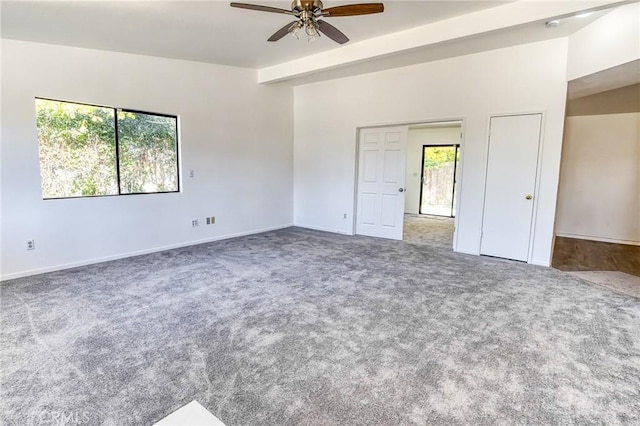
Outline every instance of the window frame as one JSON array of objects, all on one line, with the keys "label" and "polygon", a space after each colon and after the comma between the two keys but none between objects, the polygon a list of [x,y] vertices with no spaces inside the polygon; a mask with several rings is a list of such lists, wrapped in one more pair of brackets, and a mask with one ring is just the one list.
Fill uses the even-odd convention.
[{"label": "window frame", "polygon": [[[128,108],[107,106],[83,102],[72,101],[35,96],[34,102],[38,100],[80,105],[113,110],[114,114],[115,161],[117,186],[118,194],[92,195],[85,195],[61,197],[46,197],[42,193],[42,200],[56,200],[73,199],[92,198],[113,197],[162,194],[169,194],[181,192],[181,176],[180,157],[179,130],[179,117],[173,114],[161,113]],[[175,129],[176,167],[176,190],[170,191],[142,192],[123,193],[121,185],[119,136],[118,127],[118,112],[125,112],[151,115],[168,118],[173,118],[176,124]],[[42,175],[41,177],[41,193],[42,191]],[[36,123],[36,131],[38,131],[37,121]],[[39,169],[41,167],[39,162]]]}]

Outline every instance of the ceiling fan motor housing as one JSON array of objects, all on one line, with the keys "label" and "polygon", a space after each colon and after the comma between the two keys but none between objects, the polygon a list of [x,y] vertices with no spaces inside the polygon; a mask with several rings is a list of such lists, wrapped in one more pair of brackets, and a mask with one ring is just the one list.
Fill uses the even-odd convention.
[{"label": "ceiling fan motor housing", "polygon": [[300,12],[306,10],[314,12],[322,10],[323,6],[322,1],[318,0],[293,0],[291,6],[292,10]]}]

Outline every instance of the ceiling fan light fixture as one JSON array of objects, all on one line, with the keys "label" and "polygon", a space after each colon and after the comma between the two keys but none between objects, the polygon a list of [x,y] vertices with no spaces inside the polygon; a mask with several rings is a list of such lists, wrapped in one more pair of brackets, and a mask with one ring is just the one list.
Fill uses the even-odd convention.
[{"label": "ceiling fan light fixture", "polygon": [[306,20],[304,25],[306,34],[308,38],[308,42],[311,42],[321,37],[317,29],[317,25],[314,20],[310,18]]},{"label": "ceiling fan light fixture", "polygon": [[299,39],[300,37],[300,32],[303,26],[303,22],[299,21],[295,23],[290,27],[289,32],[294,38]]},{"label": "ceiling fan light fixture", "polygon": [[275,42],[290,34],[299,39],[299,34],[303,27],[310,43],[321,37],[321,33],[339,44],[347,43],[350,39],[338,29],[321,18],[364,15],[384,12],[384,3],[366,3],[342,5],[325,9],[321,0],[293,0],[290,10],[268,6],[244,3],[231,2],[230,7],[295,16],[296,21],[285,25],[269,37],[266,41]]}]

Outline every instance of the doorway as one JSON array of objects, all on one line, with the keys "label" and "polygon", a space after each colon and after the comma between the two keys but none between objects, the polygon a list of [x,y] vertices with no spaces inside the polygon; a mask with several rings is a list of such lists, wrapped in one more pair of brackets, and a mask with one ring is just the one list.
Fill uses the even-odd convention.
[{"label": "doorway", "polygon": [[415,244],[419,244],[451,250],[454,246],[455,221],[458,192],[456,187],[457,177],[461,171],[460,162],[461,154],[462,121],[455,121],[425,123],[409,126],[407,146],[406,183],[403,240]]},{"label": "doorway", "polygon": [[422,170],[420,191],[419,214],[426,215],[450,217],[455,217],[456,199],[456,174],[459,158],[459,144],[453,145],[423,145],[422,160]]}]

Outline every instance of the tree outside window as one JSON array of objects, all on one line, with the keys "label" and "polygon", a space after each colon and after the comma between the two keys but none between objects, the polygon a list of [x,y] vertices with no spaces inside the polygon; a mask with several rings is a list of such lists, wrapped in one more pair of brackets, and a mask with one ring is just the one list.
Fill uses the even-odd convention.
[{"label": "tree outside window", "polygon": [[165,115],[44,99],[36,99],[36,110],[43,199],[148,193],[178,192],[178,160],[177,117]]}]

